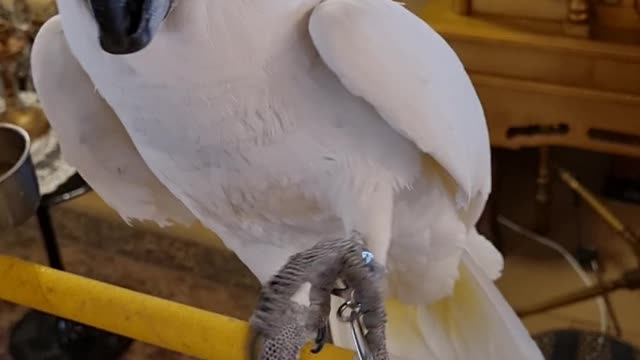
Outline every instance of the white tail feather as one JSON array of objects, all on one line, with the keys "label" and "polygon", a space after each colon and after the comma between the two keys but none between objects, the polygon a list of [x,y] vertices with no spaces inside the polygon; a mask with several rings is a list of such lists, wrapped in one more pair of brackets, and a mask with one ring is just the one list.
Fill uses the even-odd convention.
[{"label": "white tail feather", "polygon": [[[408,306],[394,300],[387,301],[387,309],[389,322],[387,334],[389,350],[392,360],[542,360],[543,356],[522,323],[491,280],[469,254],[465,253],[462,258],[459,277],[452,295],[434,304],[426,306]],[[348,327],[338,322],[332,316],[331,325],[334,341],[338,346],[353,349],[353,343]],[[332,305],[336,308],[340,300],[336,299]]]}]

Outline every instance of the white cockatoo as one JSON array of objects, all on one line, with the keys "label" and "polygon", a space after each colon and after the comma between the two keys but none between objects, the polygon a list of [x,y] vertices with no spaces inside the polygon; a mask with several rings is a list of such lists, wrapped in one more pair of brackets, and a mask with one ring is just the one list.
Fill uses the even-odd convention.
[{"label": "white cockatoo", "polygon": [[[60,140],[64,156],[114,209],[127,219],[153,220],[161,224],[198,220],[215,231],[264,284],[292,256],[323,240],[358,232],[379,263],[384,264],[388,351],[392,359],[439,360],[537,360],[543,357],[525,328],[493,283],[502,271],[502,257],[474,228],[490,192],[490,146],[482,107],[466,72],[455,53],[435,31],[396,1],[386,0],[58,0],[59,15],[47,21],[38,35],[31,54],[34,80],[43,108]],[[348,326],[335,321],[332,314],[331,329],[335,345],[353,348]]]}]

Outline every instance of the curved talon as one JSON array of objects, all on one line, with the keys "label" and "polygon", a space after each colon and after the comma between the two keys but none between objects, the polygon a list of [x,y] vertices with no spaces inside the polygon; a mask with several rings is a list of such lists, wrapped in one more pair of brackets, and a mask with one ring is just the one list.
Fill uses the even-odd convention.
[{"label": "curved talon", "polygon": [[310,351],[314,354],[317,354],[321,352],[323,348],[327,341],[327,333],[328,325],[324,325],[324,326],[318,329],[316,339],[315,337],[315,342],[316,346]]},{"label": "curved talon", "polygon": [[[315,354],[320,353],[330,337],[328,324],[326,320],[330,310],[330,295],[334,295],[346,300],[339,308],[337,313],[339,321],[349,323],[359,359],[389,360],[386,350],[384,329],[386,318],[380,284],[385,269],[376,262],[374,256],[355,237],[319,243],[310,249],[292,256],[282,269],[264,286],[254,316],[249,352],[251,360],[257,360],[269,352],[268,359],[290,359],[294,351],[297,355],[306,341],[314,336],[309,331],[317,330],[315,345],[311,351]],[[305,281],[311,284],[308,307],[303,306],[298,309],[290,299]]]}]

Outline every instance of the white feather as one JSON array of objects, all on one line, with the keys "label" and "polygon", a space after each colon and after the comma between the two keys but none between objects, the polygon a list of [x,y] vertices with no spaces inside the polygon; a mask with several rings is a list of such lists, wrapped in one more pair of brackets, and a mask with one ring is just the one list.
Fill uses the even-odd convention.
[{"label": "white feather", "polygon": [[127,220],[136,219],[152,220],[161,225],[167,225],[173,222],[192,223],[195,219],[182,203],[177,200],[158,180],[150,171],[138,153],[119,120],[104,100],[98,94],[94,85],[70,52],[59,23],[60,19],[56,16],[48,21],[40,30],[32,49],[33,80],[37,85],[41,101],[49,120],[60,140],[65,159],[80,171],[95,190],[115,209]]},{"label": "white feather", "polygon": [[337,75],[350,92],[367,100],[394,129],[413,141],[425,152],[434,157],[452,176],[459,186],[461,205],[467,208],[478,192],[488,196],[491,184],[488,135],[481,105],[469,78],[455,53],[437,33],[400,4],[387,0],[325,0],[314,10],[310,23],[311,36],[322,58]]}]

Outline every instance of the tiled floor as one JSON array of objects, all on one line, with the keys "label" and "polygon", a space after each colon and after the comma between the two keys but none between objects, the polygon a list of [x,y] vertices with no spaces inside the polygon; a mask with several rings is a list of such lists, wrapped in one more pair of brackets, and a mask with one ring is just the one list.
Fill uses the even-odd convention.
[{"label": "tiled floor", "polygon": [[[184,241],[162,234],[151,226],[144,226],[137,230],[125,227],[114,215],[96,195],[92,194],[56,210],[54,215],[61,237],[61,243],[68,268],[73,272],[203,308],[244,319],[248,317],[258,289],[256,281],[233,255],[205,244],[219,245],[214,236],[199,227],[190,229],[176,228],[169,233],[184,237]],[[507,256],[505,274],[498,285],[515,308],[536,302],[567,290],[582,286],[578,278],[560,256],[508,230],[503,230]],[[599,219],[584,207],[577,211],[573,204],[571,193],[556,182],[554,186],[554,202],[551,210],[552,226],[551,238],[572,249],[580,235],[583,240],[594,243],[601,251],[609,278],[634,264],[629,251]],[[535,180],[535,152],[504,153],[500,160],[504,173],[501,202],[502,214],[525,226],[533,223],[533,199]],[[526,319],[525,323],[534,334],[556,328],[575,328],[598,329],[598,312],[592,301]],[[561,152],[553,159],[574,171],[590,188],[599,189],[602,171],[607,165],[607,157],[577,152]],[[624,339],[640,345],[640,292],[620,291],[611,297],[622,327]],[[3,234],[0,243],[0,251],[40,262],[44,259],[35,225],[31,223],[9,235]],[[9,359],[4,352],[8,326],[19,317],[23,310],[8,304],[0,304],[0,360]],[[180,355],[137,343],[126,359],[183,359]],[[608,201],[614,211],[630,225],[640,229],[640,207]],[[96,220],[91,216],[78,215],[78,210],[110,221]]]}]

